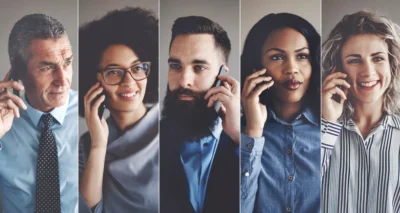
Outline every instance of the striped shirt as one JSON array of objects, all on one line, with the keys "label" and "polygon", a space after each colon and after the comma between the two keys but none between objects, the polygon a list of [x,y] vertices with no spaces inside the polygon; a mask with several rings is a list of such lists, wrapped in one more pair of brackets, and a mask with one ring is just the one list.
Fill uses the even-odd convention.
[{"label": "striped shirt", "polygon": [[372,130],[365,140],[351,119],[345,120],[340,124],[330,122],[322,119],[321,152],[322,191],[321,204],[321,212],[328,213],[400,213],[400,175],[399,170],[400,152],[400,117],[391,115],[386,115]]}]

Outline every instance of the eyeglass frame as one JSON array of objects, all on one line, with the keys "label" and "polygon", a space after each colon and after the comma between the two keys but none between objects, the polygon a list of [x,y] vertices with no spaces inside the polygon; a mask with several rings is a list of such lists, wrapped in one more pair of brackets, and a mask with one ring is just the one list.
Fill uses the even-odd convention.
[{"label": "eyeglass frame", "polygon": [[133,77],[133,75],[132,71],[129,72],[132,74],[130,74],[132,78],[136,81],[141,81],[148,78],[149,75],[151,70],[151,63],[150,61],[146,61],[144,62],[136,63],[130,67],[128,68],[116,68],[114,69],[119,69],[124,71],[123,77],[122,78],[120,82],[114,84],[110,84],[105,80],[105,76],[104,75],[106,71],[110,69],[111,68],[107,68],[99,71],[99,74],[100,72],[102,76],[104,81],[107,85],[117,85],[124,81],[125,78],[128,71],[129,70],[131,70],[131,69],[139,64],[144,64],[142,63],[148,64],[149,68],[148,72],[146,73],[146,77],[138,80]]}]

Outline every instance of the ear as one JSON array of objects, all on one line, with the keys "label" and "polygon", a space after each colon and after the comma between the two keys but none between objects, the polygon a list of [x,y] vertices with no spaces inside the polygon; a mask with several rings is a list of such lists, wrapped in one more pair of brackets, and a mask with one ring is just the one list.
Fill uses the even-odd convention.
[{"label": "ear", "polygon": [[229,69],[227,65],[225,64],[223,65],[226,71],[226,73],[229,73]]}]

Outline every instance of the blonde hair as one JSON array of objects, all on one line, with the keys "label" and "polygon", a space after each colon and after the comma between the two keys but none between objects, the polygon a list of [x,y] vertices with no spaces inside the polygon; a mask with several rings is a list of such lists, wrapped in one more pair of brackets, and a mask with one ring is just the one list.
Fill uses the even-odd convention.
[{"label": "blonde hair", "polygon": [[[400,75],[399,71],[400,51],[400,27],[384,16],[380,16],[374,13],[365,11],[360,11],[358,12],[344,16],[342,20],[336,25],[329,35],[328,39],[323,43],[322,54],[322,64],[323,80],[327,77],[335,66],[340,66],[342,65],[340,54],[342,46],[351,36],[361,34],[371,34],[376,35],[383,39],[388,44],[389,60],[391,71],[391,81],[384,95],[383,102],[383,107],[384,113],[389,114],[400,115]],[[354,114],[354,108],[348,98],[345,102],[344,109],[340,119],[349,118]]]}]

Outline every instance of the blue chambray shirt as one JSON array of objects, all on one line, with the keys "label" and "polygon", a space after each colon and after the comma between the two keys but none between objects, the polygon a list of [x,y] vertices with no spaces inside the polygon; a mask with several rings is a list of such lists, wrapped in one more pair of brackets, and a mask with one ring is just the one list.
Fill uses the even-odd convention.
[{"label": "blue chambray shirt", "polygon": [[[39,140],[44,128],[44,123],[39,121],[44,113],[35,109],[26,102],[25,95],[21,96],[27,106],[27,110],[20,109],[21,118],[15,118],[11,129],[0,140],[0,187],[2,191],[2,201],[1,206],[4,213],[35,213],[36,186],[36,174],[37,160],[39,145]],[[55,119],[51,127],[57,145],[59,164],[60,190],[61,200],[61,211],[67,213],[78,212],[78,111],[78,100],[76,91],[69,91],[69,101],[64,105],[53,109],[50,113]]]},{"label": "blue chambray shirt", "polygon": [[189,191],[189,198],[192,205],[196,213],[201,213],[203,209],[207,185],[212,163],[217,149],[220,136],[223,128],[222,127],[221,119],[218,118],[215,126],[210,135],[204,137],[199,141],[185,141],[182,146],[180,154],[183,167],[187,178]]},{"label": "blue chambray shirt", "polygon": [[296,119],[289,123],[277,117],[273,111],[268,108],[268,115],[266,123],[264,127],[263,137],[259,138],[252,138],[242,133],[241,136],[241,213],[273,213],[288,212],[311,213],[319,212],[320,196],[320,125],[316,115],[313,114],[310,109],[305,109]]}]

